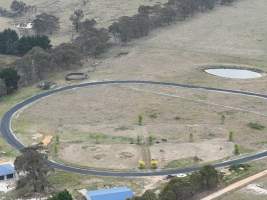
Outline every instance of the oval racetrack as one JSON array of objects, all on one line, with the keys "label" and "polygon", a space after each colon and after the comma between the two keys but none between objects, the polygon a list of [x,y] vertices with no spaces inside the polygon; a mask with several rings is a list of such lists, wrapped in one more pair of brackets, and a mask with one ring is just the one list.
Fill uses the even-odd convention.
[{"label": "oval racetrack", "polygon": [[[256,93],[236,90],[224,89],[191,85],[165,82],[148,81],[126,80],[120,81],[111,81],[91,82],[68,86],[47,91],[48,92],[41,93],[27,99],[11,108],[10,110],[5,113],[2,119],[0,128],[3,138],[13,147],[19,151],[25,147],[16,137],[12,130],[11,125],[12,118],[16,112],[25,107],[41,99],[49,96],[56,93],[73,89],[100,85],[129,84],[145,84],[167,86],[184,88],[193,89],[204,90],[212,92],[221,92],[231,94],[250,96],[253,97],[267,99],[267,95]],[[81,168],[70,166],[55,162],[56,161],[48,161],[50,166],[56,169],[82,174],[94,175],[101,176],[114,176],[127,177],[150,176],[156,176],[174,174],[183,173],[187,173],[199,170],[200,166],[196,166],[184,168],[174,169],[162,169],[147,171],[107,171],[88,168]],[[251,161],[267,157],[267,151],[261,152],[235,159],[214,164],[215,167],[226,167],[235,164],[245,163]]]}]

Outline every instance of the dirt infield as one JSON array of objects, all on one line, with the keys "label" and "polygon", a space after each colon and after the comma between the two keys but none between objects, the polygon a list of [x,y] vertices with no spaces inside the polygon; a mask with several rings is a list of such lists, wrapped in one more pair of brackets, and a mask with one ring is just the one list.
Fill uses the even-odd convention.
[{"label": "dirt infield", "polygon": [[[265,145],[262,141],[265,136],[264,131],[254,130],[246,125],[251,122],[256,122],[265,126],[265,117],[266,103],[262,99],[217,93],[180,89],[169,87],[133,84],[129,86],[96,86],[64,92],[52,96],[34,104],[25,110],[16,117],[14,125],[17,136],[26,144],[36,143],[39,139],[35,133],[58,136],[60,140],[60,147],[59,151],[60,159],[81,165],[100,168],[104,166],[115,167],[122,169],[131,169],[137,167],[137,163],[142,157],[138,140],[139,136],[151,141],[150,148],[151,158],[159,160],[159,166],[163,168],[173,161],[181,159],[196,157],[202,162],[208,162],[233,156],[233,146],[235,142],[242,147],[242,153],[255,150],[261,150]],[[142,125],[146,130],[147,134],[142,137],[138,123],[138,116],[142,116]],[[234,141],[228,141],[229,131],[234,131]]]}]

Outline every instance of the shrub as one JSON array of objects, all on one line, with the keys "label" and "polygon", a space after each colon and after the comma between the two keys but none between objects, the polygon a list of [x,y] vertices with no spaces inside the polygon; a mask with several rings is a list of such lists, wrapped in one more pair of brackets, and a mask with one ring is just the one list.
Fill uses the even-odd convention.
[{"label": "shrub", "polygon": [[53,195],[54,196],[48,199],[49,200],[73,200],[73,199],[70,193],[66,190],[59,192],[57,194]]},{"label": "shrub", "polygon": [[233,141],[234,137],[234,132],[230,131],[229,134],[228,139],[231,143]]},{"label": "shrub", "polygon": [[141,126],[143,125],[143,117],[144,116],[140,115],[138,117],[138,125]]},{"label": "shrub", "polygon": [[0,32],[0,52],[1,54],[20,55],[24,55],[34,47],[40,47],[44,49],[50,49],[51,47],[49,38],[46,36],[31,36],[23,37],[19,38],[15,30],[7,29],[2,32]]},{"label": "shrub", "polygon": [[239,145],[235,144],[234,149],[234,153],[235,155],[239,155],[240,153],[240,149]]},{"label": "shrub", "polygon": [[247,124],[249,128],[250,127],[252,129],[258,130],[262,130],[265,129],[265,126],[262,125],[256,122],[254,123],[255,122],[251,122]]},{"label": "shrub", "polygon": [[51,47],[49,38],[46,36],[26,36],[28,37],[23,37],[18,40],[17,45],[17,52],[19,55],[23,55],[27,53],[29,51],[34,47],[42,47],[40,48],[47,50],[45,49],[50,49]]},{"label": "shrub", "polygon": [[5,68],[7,69],[2,69],[0,72],[0,79],[3,79],[5,83],[7,89],[7,93],[9,94],[13,92],[15,90],[17,90],[18,86],[18,82],[20,78],[20,76],[18,75],[16,70],[12,68]]}]

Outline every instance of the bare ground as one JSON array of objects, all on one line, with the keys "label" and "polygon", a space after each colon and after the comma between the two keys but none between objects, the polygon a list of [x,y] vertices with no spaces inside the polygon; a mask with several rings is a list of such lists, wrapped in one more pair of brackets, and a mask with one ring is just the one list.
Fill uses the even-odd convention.
[{"label": "bare ground", "polygon": [[[259,98],[245,97],[220,93],[214,93],[169,87],[163,87],[147,85],[134,85],[128,86],[117,85],[113,86],[96,86],[68,91],[52,96],[32,105],[17,116],[14,123],[18,137],[27,144],[39,141],[35,133],[40,133],[50,135],[58,135],[61,141],[60,158],[67,161],[81,165],[88,165],[92,167],[100,167],[104,166],[115,167],[122,169],[129,168],[136,168],[138,161],[142,158],[139,145],[136,145],[138,136],[142,133],[138,124],[138,116],[143,115],[143,126],[147,131],[146,138],[153,137],[153,144],[150,148],[152,158],[160,161],[159,166],[164,168],[170,161],[196,156],[204,162],[222,159],[233,155],[233,142],[228,142],[228,135],[230,131],[234,131],[234,141],[247,150],[262,150],[266,145],[263,141],[267,141],[267,136],[264,131],[253,130],[246,125],[250,122],[256,122],[266,126],[266,102]],[[95,145],[98,149],[93,152],[86,146]],[[190,141],[190,134],[193,134],[193,141]],[[226,117],[222,121],[222,115]]]}]

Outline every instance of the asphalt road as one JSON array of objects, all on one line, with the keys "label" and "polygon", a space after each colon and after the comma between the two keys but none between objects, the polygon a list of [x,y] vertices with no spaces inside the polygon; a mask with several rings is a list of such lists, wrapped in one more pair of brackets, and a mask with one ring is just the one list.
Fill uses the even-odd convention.
[{"label": "asphalt road", "polygon": [[[11,128],[11,123],[13,115],[18,111],[24,107],[33,103],[43,98],[59,92],[78,88],[94,86],[100,85],[129,84],[145,84],[167,86],[184,88],[193,89],[204,90],[214,92],[221,92],[231,94],[242,95],[260,98],[267,99],[267,95],[263,94],[256,93],[236,90],[223,89],[217,88],[198,86],[183,84],[163,82],[147,81],[126,80],[124,81],[109,81],[95,82],[83,83],[64,87],[38,94],[25,100],[11,108],[10,110],[5,113],[2,119],[1,123],[0,130],[4,139],[13,147],[18,150],[24,149],[24,146],[15,136]],[[159,176],[164,175],[184,173],[188,173],[199,170],[200,166],[196,166],[184,168],[176,169],[162,169],[147,171],[109,171],[86,168],[80,168],[66,165],[52,161],[49,161],[49,165],[54,168],[57,169],[75,173],[92,175],[103,176],[133,177],[148,176]],[[257,153],[233,160],[231,160],[214,164],[215,167],[226,167],[235,164],[245,163],[251,161],[267,157],[267,151]]]}]

